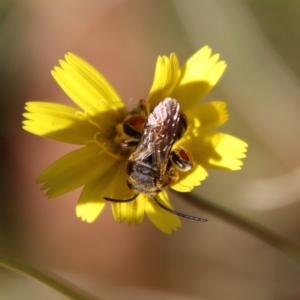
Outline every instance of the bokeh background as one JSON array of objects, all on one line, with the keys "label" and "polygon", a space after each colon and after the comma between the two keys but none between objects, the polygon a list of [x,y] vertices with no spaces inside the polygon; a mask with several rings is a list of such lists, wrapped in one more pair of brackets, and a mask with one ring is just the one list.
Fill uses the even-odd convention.
[{"label": "bokeh background", "polygon": [[[8,256],[56,274],[102,299],[196,299],[217,300],[221,299],[292,300],[300,299],[300,266],[292,259],[263,241],[205,211],[196,210],[184,201],[184,196],[172,196],[173,205],[179,211],[208,218],[209,222],[205,224],[183,220],[183,228],[169,236],[160,233],[146,218],[142,226],[132,227],[114,222],[108,206],[94,224],[85,224],[75,217],[75,207],[80,190],[56,199],[48,200],[35,182],[37,175],[55,160],[75,147],[33,136],[21,129],[23,106],[27,100],[41,100],[72,104],[51,77],[50,70],[67,51],[72,51],[91,63],[106,76],[129,106],[146,97],[151,86],[157,56],[176,52],[182,65],[197,49],[207,44],[229,64],[220,82],[207,96],[205,100],[226,100],[231,120],[221,129],[248,142],[250,147],[243,169],[237,172],[212,171],[195,193],[261,224],[300,244],[300,14],[300,2],[296,0],[97,0],[62,0],[58,1],[36,0],[1,0],[0,5],[0,139],[1,154],[0,177],[0,251]],[[56,292],[31,279],[4,269],[0,269],[0,299],[67,299]]]}]

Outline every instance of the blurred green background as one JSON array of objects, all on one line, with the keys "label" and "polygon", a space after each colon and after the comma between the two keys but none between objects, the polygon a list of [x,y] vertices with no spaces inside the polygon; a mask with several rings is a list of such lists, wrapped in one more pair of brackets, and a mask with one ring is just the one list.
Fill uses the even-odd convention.
[{"label": "blurred green background", "polygon": [[[183,227],[169,237],[160,232],[147,220],[137,228],[115,223],[108,207],[93,224],[82,223],[75,215],[75,207],[80,190],[56,199],[48,200],[35,182],[37,175],[55,160],[73,147],[39,138],[21,130],[23,107],[27,100],[41,100],[72,104],[52,79],[50,72],[67,51],[72,51],[88,61],[107,77],[130,108],[141,98],[146,98],[152,83],[156,58],[160,55],[176,52],[181,64],[198,49],[207,44],[229,64],[221,80],[205,100],[226,100],[231,120],[220,130],[248,141],[249,151],[242,170],[237,172],[209,171],[209,177],[194,192],[272,229],[300,245],[300,58],[300,2],[296,0],[142,0],[65,0],[57,1],[35,0],[1,0],[0,5],[0,148],[1,154],[0,179],[0,251],[8,256],[59,275],[102,299],[194,299],[293,300],[300,299],[300,266],[289,257],[248,233],[204,211],[197,211],[184,201],[184,195],[172,196],[172,202],[178,211],[209,218],[207,225],[182,219]],[[33,280],[0,268],[0,299],[67,299],[61,295]]]}]

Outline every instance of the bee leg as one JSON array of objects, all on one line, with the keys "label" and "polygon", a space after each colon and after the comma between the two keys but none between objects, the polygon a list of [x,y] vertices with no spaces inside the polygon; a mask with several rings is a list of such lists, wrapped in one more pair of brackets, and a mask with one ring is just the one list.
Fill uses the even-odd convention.
[{"label": "bee leg", "polygon": [[181,147],[182,148],[174,150],[170,153],[170,157],[172,161],[179,170],[183,172],[186,172],[192,169],[193,165],[193,161],[191,156],[188,152],[188,151]]},{"label": "bee leg", "polygon": [[207,219],[197,217],[181,213],[173,210],[167,207],[162,204],[154,197],[152,197],[152,198],[156,204],[165,210],[169,212],[178,216],[182,217],[196,221],[205,222],[207,222]]},{"label": "bee leg", "polygon": [[127,135],[135,139],[140,139],[141,137],[141,132],[143,128],[146,121],[145,117],[144,117],[141,115],[133,115],[126,119],[123,123],[123,132]]},{"label": "bee leg", "polygon": [[130,140],[124,140],[122,143],[122,147],[126,148],[135,147],[138,145],[139,141],[139,140],[132,139]]},{"label": "bee leg", "polygon": [[138,195],[137,193],[136,196],[135,194],[132,198],[126,199],[117,199],[106,197],[103,198],[106,200],[112,202],[121,202],[119,203],[126,202],[130,202],[136,199]]},{"label": "bee leg", "polygon": [[122,125],[123,127],[123,131],[125,135],[130,137],[130,139],[122,141],[122,146],[125,148],[136,147],[138,144],[141,137],[141,133],[146,120],[142,115],[133,115],[128,118],[124,121]]}]

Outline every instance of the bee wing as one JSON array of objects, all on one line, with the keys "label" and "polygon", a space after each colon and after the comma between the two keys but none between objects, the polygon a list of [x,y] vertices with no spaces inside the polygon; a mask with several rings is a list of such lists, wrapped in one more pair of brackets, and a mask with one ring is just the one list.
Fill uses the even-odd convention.
[{"label": "bee wing", "polygon": [[146,123],[138,146],[133,154],[133,159],[145,160],[149,157],[151,157],[151,164],[159,170],[160,174],[164,174],[168,159],[171,149],[176,140],[176,136],[180,120],[180,113],[179,111],[180,107],[177,101],[171,98],[166,98],[157,105],[149,115]]}]

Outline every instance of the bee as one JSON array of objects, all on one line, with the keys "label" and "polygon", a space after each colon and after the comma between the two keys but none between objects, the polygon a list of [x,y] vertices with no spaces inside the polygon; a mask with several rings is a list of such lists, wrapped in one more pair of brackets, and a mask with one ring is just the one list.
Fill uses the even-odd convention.
[{"label": "bee", "polygon": [[[161,191],[171,186],[176,179],[177,171],[185,172],[191,170],[193,166],[192,158],[186,150],[182,148],[178,150],[172,150],[174,143],[180,139],[184,134],[188,126],[187,120],[185,116],[180,110],[180,104],[174,99],[170,98],[166,98],[158,104],[150,114],[147,119],[140,115],[134,115],[123,122],[123,132],[132,138],[123,142],[123,147],[135,148],[128,160],[126,171],[128,175],[127,186],[136,193],[132,198],[120,200],[107,197],[103,199],[114,202],[129,202],[134,200],[141,193],[146,194],[159,206],[169,212],[182,217],[203,222],[207,221],[206,219],[195,217],[175,211],[163,205],[154,197]],[[135,129],[144,125],[142,131]]]}]

